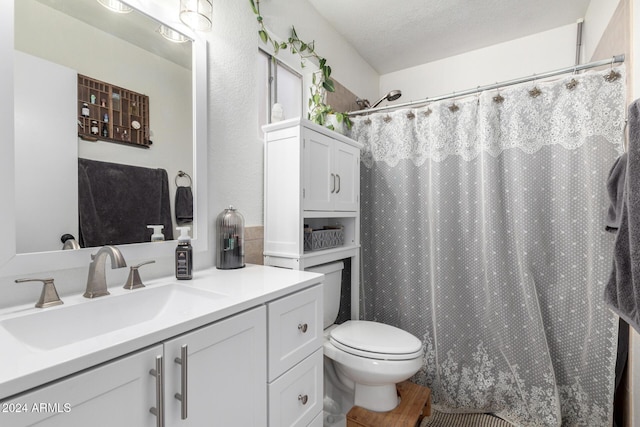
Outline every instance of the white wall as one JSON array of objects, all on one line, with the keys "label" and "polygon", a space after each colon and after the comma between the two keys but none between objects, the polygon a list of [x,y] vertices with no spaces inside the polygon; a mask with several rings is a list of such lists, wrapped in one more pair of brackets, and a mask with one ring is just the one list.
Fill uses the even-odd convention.
[{"label": "white wall", "polygon": [[15,74],[14,79],[15,101],[15,172],[16,206],[16,251],[24,253],[58,250],[62,248],[61,236],[68,233],[78,238],[78,200],[77,193],[78,183],[77,160],[78,154],[76,124],[72,118],[76,115],[77,105],[76,91],[77,85],[77,73],[72,69],[15,50]]},{"label": "white wall", "polygon": [[397,103],[419,100],[513,79],[553,70],[573,65],[575,58],[576,25],[572,24],[530,36],[499,44],[403,70],[380,76],[380,97],[392,89],[402,89],[403,95]]},{"label": "white wall", "polygon": [[[257,86],[257,73],[258,47],[264,47],[257,34],[258,26],[248,0],[238,1],[214,1],[213,30],[205,36],[209,39],[209,108],[210,205],[211,225],[215,220],[215,216],[231,203],[244,215],[246,225],[261,225],[263,221],[263,143],[255,133],[258,111]],[[354,92],[375,98],[378,90],[378,77],[374,70],[324,21],[306,1],[275,0],[262,0],[261,10],[268,28],[280,39],[287,40],[292,24],[302,40],[315,40],[316,51],[327,59],[334,72],[334,77]],[[279,58],[295,69],[300,69],[299,60],[283,52]],[[315,68],[309,64],[308,70]],[[303,95],[309,91],[304,88]]]},{"label": "white wall", "polygon": [[[576,23],[496,45],[380,76],[379,98],[393,89],[402,89],[403,97],[395,103],[401,103],[433,97],[513,79],[562,68],[574,65],[577,39],[577,23]],[[592,0],[584,18],[581,63],[588,62],[596,48],[620,0]]]},{"label": "white wall", "polygon": [[585,16],[585,21],[583,31],[583,37],[582,62],[588,62],[593,55],[602,36],[618,5],[621,0],[591,0]]},{"label": "white wall", "polygon": [[[374,99],[377,94],[378,74],[359,54],[353,47],[346,42],[324,18],[319,16],[309,1],[273,0],[261,0],[260,5],[262,14],[268,29],[281,40],[286,41],[289,37],[291,26],[295,26],[298,36],[303,40],[309,42],[315,40],[315,51],[321,56],[326,58],[333,71],[332,76],[352,92],[369,99]],[[287,65],[294,67],[299,67],[299,62],[297,58]]]}]

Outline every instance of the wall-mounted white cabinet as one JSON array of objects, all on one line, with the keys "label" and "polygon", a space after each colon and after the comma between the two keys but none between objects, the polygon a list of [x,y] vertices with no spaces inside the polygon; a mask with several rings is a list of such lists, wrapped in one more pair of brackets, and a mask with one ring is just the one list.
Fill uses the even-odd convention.
[{"label": "wall-mounted white cabinet", "polygon": [[112,427],[117,426],[155,427],[220,425],[225,426],[267,426],[266,363],[266,308],[261,306],[159,344],[147,349],[102,365],[38,389],[1,402],[0,425],[19,427],[36,425],[45,427],[72,426]]},{"label": "wall-mounted white cabinet", "polygon": [[[360,209],[359,204],[360,182],[360,156],[361,144],[345,136],[304,119],[297,118],[275,123],[263,127],[265,137],[264,264],[298,270],[347,258],[351,258],[351,296],[352,318],[359,318],[359,292]],[[305,245],[305,228],[321,231],[326,227],[341,229],[343,240],[327,248]]]},{"label": "wall-mounted white cabinet", "polygon": [[[336,132],[303,119],[292,119],[265,126],[265,217],[264,246],[265,264],[296,269],[301,269],[341,259],[358,257],[360,226],[359,194],[360,190],[360,154],[361,144]],[[305,247],[304,228],[322,231],[323,227],[340,227],[343,233],[343,242],[326,249]],[[358,263],[354,260],[352,276],[357,283]]]},{"label": "wall-mounted white cabinet", "polygon": [[359,208],[359,148],[306,127],[302,129],[303,145],[303,210],[308,211],[342,211],[357,212]]}]

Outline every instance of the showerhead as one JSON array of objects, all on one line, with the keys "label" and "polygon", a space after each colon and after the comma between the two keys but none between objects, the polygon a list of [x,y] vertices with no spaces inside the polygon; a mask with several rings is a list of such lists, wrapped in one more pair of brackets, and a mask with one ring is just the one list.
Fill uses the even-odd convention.
[{"label": "showerhead", "polygon": [[394,101],[400,98],[402,94],[400,90],[392,90],[386,95],[386,99],[391,102],[392,101]]},{"label": "showerhead", "polygon": [[400,98],[402,94],[400,90],[393,90],[389,92],[374,104],[370,108],[374,108],[377,106],[382,102],[385,100],[390,101],[388,102],[394,101]]}]

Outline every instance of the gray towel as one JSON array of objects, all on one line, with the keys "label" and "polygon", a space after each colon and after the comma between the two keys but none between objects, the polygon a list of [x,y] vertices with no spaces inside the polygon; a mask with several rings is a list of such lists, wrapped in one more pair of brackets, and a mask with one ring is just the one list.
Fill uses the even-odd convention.
[{"label": "gray towel", "polygon": [[140,167],[79,158],[78,162],[79,184],[79,208],[80,242],[82,247],[89,247],[132,243],[149,242],[152,231],[146,225],[159,224],[164,225],[163,233],[166,240],[173,240],[173,229],[171,217],[167,170]]},{"label": "gray towel", "polygon": [[175,201],[175,215],[177,224],[180,225],[191,223],[193,220],[193,199],[192,190],[190,186],[180,186],[176,188]]},{"label": "gray towel", "polygon": [[609,281],[605,288],[604,299],[608,306],[638,332],[640,332],[640,100],[636,100],[629,107],[628,121],[629,131],[629,143],[625,192],[624,192],[618,232],[615,239],[613,266]]},{"label": "gray towel", "polygon": [[628,155],[625,153],[616,160],[609,173],[607,184],[607,191],[611,202],[605,223],[605,230],[614,233],[618,232],[622,210],[623,193],[624,193],[627,162]]}]

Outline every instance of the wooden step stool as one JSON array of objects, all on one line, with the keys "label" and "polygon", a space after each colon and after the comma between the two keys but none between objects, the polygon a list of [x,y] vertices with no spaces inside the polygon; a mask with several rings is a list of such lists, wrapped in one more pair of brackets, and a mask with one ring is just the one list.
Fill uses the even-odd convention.
[{"label": "wooden step stool", "polygon": [[430,389],[425,387],[414,384],[408,381],[405,381],[397,385],[398,394],[401,398],[401,402],[394,410],[387,412],[378,412],[370,411],[358,406],[354,406],[347,414],[347,427],[417,427],[424,416],[430,416],[431,408]]}]

